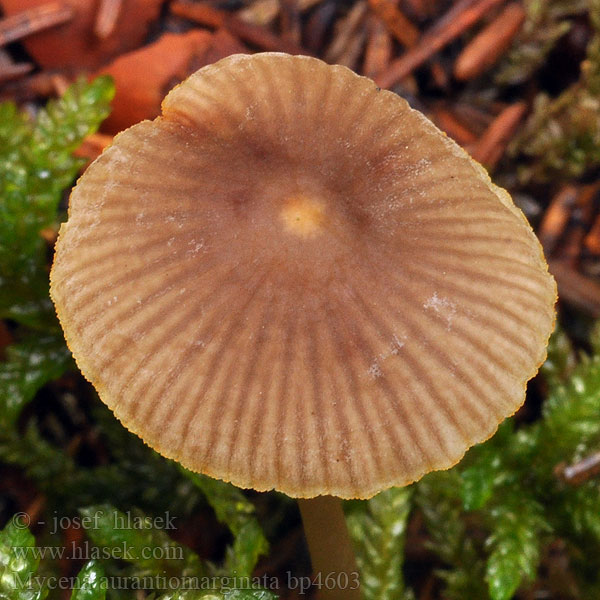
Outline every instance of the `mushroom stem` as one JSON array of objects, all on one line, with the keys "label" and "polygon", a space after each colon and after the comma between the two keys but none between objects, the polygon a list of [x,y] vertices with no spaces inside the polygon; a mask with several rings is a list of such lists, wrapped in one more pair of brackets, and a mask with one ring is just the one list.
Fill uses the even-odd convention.
[{"label": "mushroom stem", "polygon": [[318,596],[320,600],[360,600],[361,596],[356,562],[342,507],[342,499],[332,496],[320,496],[310,499],[298,499],[298,501],[310,554],[313,571],[319,591]]}]

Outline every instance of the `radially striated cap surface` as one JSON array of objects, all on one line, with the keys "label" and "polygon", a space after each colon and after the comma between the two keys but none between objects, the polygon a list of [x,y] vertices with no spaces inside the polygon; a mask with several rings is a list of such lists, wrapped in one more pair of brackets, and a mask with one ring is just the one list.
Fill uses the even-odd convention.
[{"label": "radially striated cap surface", "polygon": [[526,384],[540,366],[554,321],[555,285],[531,228],[505,191],[493,185],[484,170],[403,99],[346,69],[311,58],[269,53],[233,56],[198,71],[165,97],[162,117],[127,129],[85,172],[71,195],[68,222],[61,227],[50,288],[69,345],[82,371],[123,424],[159,452],[194,470],[258,490],[277,489],[298,498],[330,493],[342,497],[368,497],[390,486],[410,483],[430,470],[452,467],[470,446],[487,438],[523,403]]}]

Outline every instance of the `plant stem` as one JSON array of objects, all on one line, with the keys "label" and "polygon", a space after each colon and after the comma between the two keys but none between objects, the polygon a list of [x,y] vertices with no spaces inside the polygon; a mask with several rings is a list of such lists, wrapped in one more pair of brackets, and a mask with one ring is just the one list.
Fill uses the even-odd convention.
[{"label": "plant stem", "polygon": [[331,496],[320,496],[312,499],[299,499],[298,502],[304,526],[305,535],[307,540],[312,563],[313,573],[319,586],[318,598],[322,600],[361,600],[361,595],[358,583],[358,573],[355,557],[342,508],[342,503],[339,498]]}]

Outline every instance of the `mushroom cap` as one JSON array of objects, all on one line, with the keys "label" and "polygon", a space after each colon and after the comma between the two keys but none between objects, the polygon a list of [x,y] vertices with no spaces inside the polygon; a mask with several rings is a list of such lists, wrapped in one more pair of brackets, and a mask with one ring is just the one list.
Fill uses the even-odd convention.
[{"label": "mushroom cap", "polygon": [[309,497],[321,494],[366,498],[390,486],[408,484],[429,471],[453,466],[471,445],[491,437],[499,423],[523,403],[526,385],[545,358],[545,347],[553,326],[556,289],[533,231],[505,191],[493,185],[483,168],[402,99],[347,69],[310,58],[267,53],[231,56],[197,72],[169,93],[163,103],[163,116],[128,128],[86,171],[71,194],[69,220],[61,228],[51,279],[51,291],[67,340],[82,371],[123,424],[159,452],[193,470],[259,490],[277,489],[291,496]]}]

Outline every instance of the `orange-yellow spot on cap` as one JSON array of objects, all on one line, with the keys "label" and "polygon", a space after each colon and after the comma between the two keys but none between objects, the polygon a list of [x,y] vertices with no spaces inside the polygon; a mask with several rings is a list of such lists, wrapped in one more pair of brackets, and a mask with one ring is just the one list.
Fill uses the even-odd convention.
[{"label": "orange-yellow spot on cap", "polygon": [[289,231],[303,237],[312,236],[320,232],[325,216],[324,204],[320,202],[304,196],[297,196],[286,201],[281,211],[281,216],[285,226]]}]

